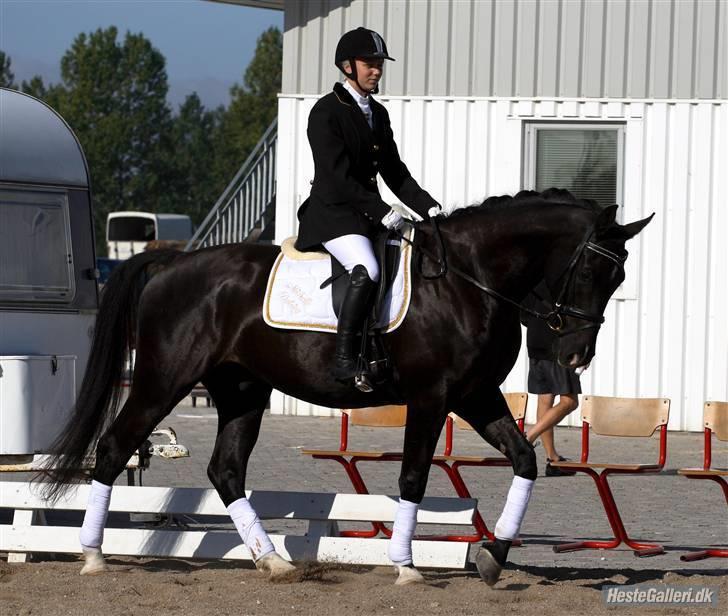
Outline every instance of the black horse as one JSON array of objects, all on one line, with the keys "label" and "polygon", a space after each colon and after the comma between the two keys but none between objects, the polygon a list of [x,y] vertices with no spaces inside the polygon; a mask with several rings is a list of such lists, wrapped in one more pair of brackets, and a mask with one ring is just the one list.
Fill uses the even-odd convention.
[{"label": "black horse", "polygon": [[[552,189],[543,193],[525,191],[514,197],[497,197],[438,219],[441,236],[423,222],[416,229],[427,254],[447,254],[448,273],[432,281],[413,271],[411,304],[404,325],[384,338],[397,373],[389,386],[365,394],[330,377],[329,368],[334,350],[333,334],[283,331],[266,326],[261,313],[267,278],[280,248],[253,244],[224,245],[190,253],[154,252],[136,255],[114,271],[104,291],[89,362],[74,412],[54,449],[61,457],[46,488],[50,499],[63,492],[86,456],[96,447],[95,481],[111,486],[131,456],[163,418],[201,381],[215,400],[219,419],[217,438],[207,473],[226,506],[244,496],[247,463],[259,433],[264,408],[273,387],[297,398],[329,407],[350,408],[396,403],[408,406],[399,488],[402,499],[418,504],[424,495],[433,453],[448,411],[457,411],[486,441],[509,457],[517,479],[536,480],[534,450],[515,426],[499,387],[515,363],[521,342],[517,305],[542,278],[558,300],[549,318],[560,334],[558,362],[573,367],[587,364],[594,356],[597,333],[609,298],[624,278],[625,242],[640,232],[652,217],[623,226],[615,222],[616,205],[602,209],[593,202],[577,199],[565,191]],[[512,538],[507,536],[500,545],[482,548],[476,561],[484,579],[492,584],[498,576]],[[117,416],[118,386],[129,347],[137,348],[130,396]],[[100,547],[95,555],[86,554],[89,572],[104,568]],[[274,576],[282,561],[276,554],[265,566]],[[425,257],[423,269],[433,269]]]}]

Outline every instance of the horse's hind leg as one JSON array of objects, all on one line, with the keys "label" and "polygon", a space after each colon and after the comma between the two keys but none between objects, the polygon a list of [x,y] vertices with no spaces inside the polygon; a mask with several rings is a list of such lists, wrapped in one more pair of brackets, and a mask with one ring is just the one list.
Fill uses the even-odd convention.
[{"label": "horse's hind leg", "polygon": [[536,458],[532,446],[518,428],[509,410],[505,399],[497,386],[491,386],[477,392],[464,401],[457,413],[464,419],[491,445],[503,453],[511,462],[514,472],[514,476],[504,509],[494,528],[496,540],[493,544],[483,544],[476,557],[476,565],[483,580],[490,585],[495,584],[506,561],[511,542],[518,536],[537,474]]},{"label": "horse's hind leg", "polygon": [[216,442],[208,468],[208,476],[226,507],[244,543],[251,552],[257,568],[268,573],[271,579],[279,578],[296,568],[277,554],[255,511],[244,494],[248,460],[257,441],[265,405],[271,394],[271,387],[263,382],[252,379],[241,367],[233,364],[225,364],[218,367],[202,380],[215,401],[219,418]]},{"label": "horse's hind leg", "polygon": [[101,549],[104,529],[108,513],[113,483],[122,472],[130,458],[158,424],[190,390],[191,386],[174,385],[168,382],[167,387],[162,387],[162,379],[157,380],[157,372],[137,370],[128,399],[114,422],[99,440],[96,452],[96,462],[92,477],[91,491],[80,534],[80,540],[85,562],[81,575],[102,573],[106,568]]}]

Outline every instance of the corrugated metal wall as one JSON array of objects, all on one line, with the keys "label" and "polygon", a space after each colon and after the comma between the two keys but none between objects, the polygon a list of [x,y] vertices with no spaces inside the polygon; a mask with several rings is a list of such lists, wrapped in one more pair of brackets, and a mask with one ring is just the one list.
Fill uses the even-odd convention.
[{"label": "corrugated metal wall", "polygon": [[[524,122],[539,120],[554,121],[623,122],[625,127],[624,220],[629,222],[656,212],[655,218],[638,239],[628,243],[627,281],[609,305],[598,342],[597,359],[581,379],[585,393],[626,396],[667,396],[673,400],[670,428],[700,430],[703,400],[728,400],[728,241],[728,209],[724,182],[728,168],[728,103],[650,103],[608,100],[476,100],[384,98],[402,154],[414,177],[438,200],[450,206],[478,202],[488,195],[517,192],[522,186]],[[295,209],[308,194],[314,170],[305,132],[308,113],[317,97],[281,97],[279,104],[279,157],[276,237],[279,242],[296,231]],[[274,410],[303,414],[321,412],[315,407],[277,394],[272,403]],[[526,359],[522,355],[504,387],[510,391],[526,390]],[[385,200],[396,201],[392,194],[383,190]],[[574,425],[579,421],[576,413],[569,421]]]},{"label": "corrugated metal wall", "polygon": [[377,30],[384,37],[396,62],[388,62],[380,90],[387,95],[428,96],[570,97],[688,99],[718,99],[728,97],[728,3],[724,0],[306,0],[285,0],[283,94],[317,94],[329,90],[340,74],[333,64],[335,46],[342,33],[361,25]]}]

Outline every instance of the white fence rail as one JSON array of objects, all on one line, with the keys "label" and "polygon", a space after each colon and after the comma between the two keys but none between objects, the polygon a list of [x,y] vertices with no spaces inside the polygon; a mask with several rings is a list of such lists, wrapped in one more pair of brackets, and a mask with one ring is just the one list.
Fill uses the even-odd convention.
[{"label": "white fence rail", "polygon": [[[250,491],[245,494],[262,519],[293,519],[309,521],[306,535],[271,534],[271,539],[278,553],[290,560],[310,560],[367,565],[390,565],[387,553],[388,539],[370,539],[339,537],[337,522],[394,522],[399,497],[378,495]],[[251,560],[250,552],[242,545],[236,530],[205,531],[170,529],[106,528],[104,535],[104,554],[207,559]],[[16,482],[0,482],[0,508],[15,509],[13,524],[0,525],[0,551],[12,553],[80,553],[79,528],[74,526],[47,525],[47,516],[38,514],[51,509],[37,493],[37,486]],[[214,490],[206,489],[114,486],[109,511],[127,513],[164,513],[172,515],[227,516],[227,511]],[[424,499],[418,511],[418,524],[455,525],[470,525],[477,505],[476,499],[431,497]],[[467,566],[469,544],[462,542],[415,540],[413,544],[414,561],[418,567],[462,569]],[[90,487],[85,485],[71,488],[66,496],[53,505],[54,510],[85,510]]]}]

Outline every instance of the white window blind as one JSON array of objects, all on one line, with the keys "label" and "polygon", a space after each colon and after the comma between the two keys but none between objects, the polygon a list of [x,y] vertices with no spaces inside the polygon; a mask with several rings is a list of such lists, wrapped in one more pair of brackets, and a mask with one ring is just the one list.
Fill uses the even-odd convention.
[{"label": "white window blind", "polygon": [[527,127],[528,150],[532,153],[526,167],[532,176],[526,179],[531,188],[540,191],[553,187],[567,189],[579,198],[593,199],[603,206],[621,203],[622,169],[622,126],[598,126],[531,124]]}]

